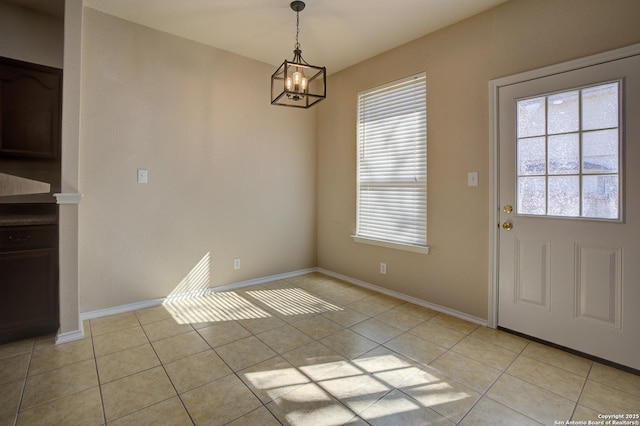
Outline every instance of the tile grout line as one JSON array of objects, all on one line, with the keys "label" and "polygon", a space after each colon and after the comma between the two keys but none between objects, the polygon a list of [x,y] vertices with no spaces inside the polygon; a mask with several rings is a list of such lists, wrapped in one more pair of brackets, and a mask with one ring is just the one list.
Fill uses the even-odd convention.
[{"label": "tile grout line", "polygon": [[[343,330],[349,330],[377,344],[378,345],[360,356],[379,348],[383,348],[399,355],[404,356],[384,344],[389,342],[404,335],[410,335],[422,339],[418,336],[411,334],[410,331],[420,325],[430,321],[433,317],[425,320],[416,316],[414,317],[423,321],[407,330],[402,329],[377,318],[379,316],[389,312],[398,307],[406,304],[406,302],[388,308],[373,315],[356,310],[354,310],[368,317],[349,326],[343,326]],[[386,325],[398,329],[401,333],[381,343],[376,341],[352,328],[355,326],[365,322],[373,319]],[[410,398],[415,399],[410,395],[406,394],[403,390],[398,387],[404,382],[409,380],[408,376],[395,386],[389,384],[390,389],[365,408],[361,413],[377,403],[396,390]],[[424,371],[426,365],[409,357],[408,359],[421,365],[420,370]],[[379,382],[380,380],[371,374],[366,372],[362,372],[366,375],[373,378]],[[345,307],[358,302],[370,296],[366,296],[345,306]],[[357,417],[366,423],[369,424],[366,420],[356,413]],[[432,409],[431,410],[445,418],[447,418],[436,411]],[[349,360],[346,362],[350,363],[355,360]]]},{"label": "tile grout line", "polygon": [[18,406],[14,416],[13,425],[16,426],[22,405],[24,396],[26,390],[27,380],[29,376],[29,371],[31,367],[31,361],[33,357],[33,353],[35,350],[35,339],[34,337],[29,353],[29,357],[27,367],[23,381],[22,389],[20,394]]},{"label": "tile grout line", "polygon": [[[479,403],[482,399],[486,397],[497,403],[502,405],[528,418],[537,422],[538,421],[519,411],[500,402],[494,400],[487,395],[491,389],[500,379],[504,374],[507,374],[507,370],[511,367],[522,354],[530,342],[527,343],[520,351],[516,353],[516,355],[510,363],[505,367],[491,384],[482,392],[477,400],[463,415],[456,423],[458,426],[471,412]],[[467,337],[468,337],[472,334],[470,333]],[[452,347],[450,350],[454,348]],[[502,347],[498,345],[497,346]]]},{"label": "tile grout line", "polygon": [[[437,343],[426,339],[422,339],[445,349],[442,353],[435,357],[435,358],[425,365],[425,367],[430,366],[428,367],[435,368],[432,364],[449,352],[452,352],[453,347],[454,347],[463,340],[470,336],[475,330],[475,328],[472,332],[466,333],[464,337],[457,342],[452,345],[448,348]],[[482,399],[483,395],[481,395],[478,399],[463,415],[459,420],[453,421],[454,425],[458,425],[471,410],[475,407],[478,402]],[[449,379],[467,388],[472,389],[468,386],[463,384],[443,373],[442,373],[445,377],[449,377]],[[440,314],[437,314],[432,317],[428,319],[424,322],[422,324],[429,322]],[[451,328],[444,326],[440,326],[446,328],[449,330],[458,331]],[[412,336],[420,338],[422,337],[412,334]],[[432,324],[440,325],[436,323]],[[448,419],[445,415],[444,417]]]},{"label": "tile grout line", "polygon": [[[537,387],[553,394],[557,396],[575,403],[571,414],[568,419],[571,419],[575,413],[581,397],[589,379],[589,375],[593,367],[594,362],[591,361],[588,371],[584,377],[584,382],[581,387],[581,389],[576,399],[576,401],[572,401],[571,399],[552,390],[544,388],[537,384],[531,382],[522,378],[515,376],[511,376],[529,384]],[[545,364],[548,366],[559,369],[565,372],[578,376],[582,378],[583,377],[576,373],[535,358],[530,357],[524,354],[520,354],[518,358],[521,356],[525,358]]]},{"label": "tile grout line", "polygon": [[31,377],[36,377],[58,370],[84,362],[89,361],[96,358],[95,357],[73,362],[62,366],[57,366],[40,372],[31,376],[28,375],[33,357],[34,352],[39,351],[43,351],[50,348],[55,347],[55,345],[50,346],[40,349],[35,349],[35,344],[37,339],[35,339],[33,349],[30,351],[28,364],[23,386],[22,392],[20,397],[19,406],[15,416],[15,425],[21,412],[25,412],[59,400],[93,388],[91,387],[75,391],[71,393],[55,397],[51,399],[40,402],[22,411],[22,406],[26,390],[27,380]]},{"label": "tile grout line", "polygon": [[[121,352],[143,346],[147,344],[150,346],[168,378],[172,386],[176,392],[176,396],[180,396],[179,395],[168,375],[164,366],[164,364],[159,357],[142,324],[133,310],[134,315],[139,324],[135,326],[121,328],[116,330],[109,331],[101,334],[102,335],[113,332],[117,332],[131,328],[140,327],[146,338],[147,342],[102,355],[104,357]],[[115,421],[161,403],[173,398],[173,395],[172,397],[153,403],[149,405],[133,411],[110,421],[109,422]],[[127,374],[128,375],[104,383],[105,384],[109,384],[121,379],[132,376],[139,373],[148,371],[159,366],[153,366],[155,367],[146,368],[135,373]],[[106,411],[104,408],[104,399],[102,396],[102,386],[103,384],[100,380],[98,373],[98,379],[100,388],[101,400],[103,407],[103,415],[105,419],[105,425],[107,425],[106,418]],[[96,367],[97,369],[97,357],[95,357]],[[186,412],[190,415],[183,404]],[[92,341],[93,339],[93,333],[92,335]]]},{"label": "tile grout line", "polygon": [[[377,344],[378,345],[365,353],[365,354],[379,348],[383,348],[397,354],[402,355],[386,345],[390,341],[405,335],[427,341],[438,346],[442,346],[434,342],[411,333],[410,332],[417,327],[430,321],[440,314],[437,314],[427,319],[409,314],[406,314],[414,318],[422,321],[407,330],[400,328],[376,317],[387,313],[407,303],[407,302],[392,306],[373,315],[351,308],[363,315],[368,317],[348,326],[344,326],[340,324],[343,328],[342,330],[349,330]],[[389,339],[384,342],[380,343],[361,333],[360,333],[352,327],[372,319],[378,321],[388,326],[401,330],[401,333]],[[391,388],[367,407],[362,412],[374,405],[391,393],[396,390],[410,398],[415,399],[410,395],[406,394],[403,390],[398,387],[403,383],[409,380],[409,376],[400,382],[397,386],[391,386]],[[421,365],[420,370],[424,371],[424,368],[430,364],[423,364],[419,361],[408,357],[411,361],[416,362]],[[366,298],[374,295],[368,295],[344,306],[347,307],[360,301]],[[424,407],[430,409],[435,413],[447,419],[447,417],[434,410],[429,407]],[[359,413],[355,415],[369,425],[367,421],[361,417]],[[458,331],[446,326],[441,326],[449,330]],[[438,358],[450,349],[443,347],[446,351],[437,357]],[[368,376],[373,377],[377,380],[372,374],[366,373]],[[464,337],[467,337],[472,333],[470,332]],[[350,363],[354,360],[347,360]]]},{"label": "tile grout line", "polygon": [[569,418],[572,420],[577,410],[580,400],[589,380],[589,377],[593,368],[594,364],[593,360],[590,365],[583,384],[581,388],[580,392],[576,400],[576,403],[572,412]]},{"label": "tile grout line", "polygon": [[[435,323],[432,323],[451,331],[458,332],[465,335],[461,339],[449,347],[444,346],[436,342],[411,333],[412,330],[419,326],[429,322],[440,314],[436,314],[413,327],[397,337],[407,334],[412,337],[420,339],[445,349],[443,352],[426,364],[423,364],[419,361],[408,358],[422,365],[421,370],[426,372],[425,368],[429,367],[433,368],[432,364],[447,353],[452,352],[464,356],[466,356],[453,351],[453,348],[462,341],[468,338],[473,338],[472,335],[478,327],[465,334],[453,328]],[[474,408],[484,395],[483,393],[463,415],[459,420],[452,420],[448,417],[429,407],[433,411],[439,415],[452,422],[453,424],[458,425],[470,411]],[[466,385],[443,373],[437,370],[442,374],[463,387],[473,390]],[[415,400],[415,398],[404,391],[396,387],[396,389],[408,397]],[[410,379],[409,378],[405,378],[400,384],[400,385]],[[395,352],[393,349],[385,346],[388,349]],[[422,404],[418,401],[419,404]]]},{"label": "tile grout line", "polygon": [[[230,366],[228,366],[233,373],[252,393],[258,400],[262,405],[272,416],[277,421],[282,425],[282,421],[277,417],[275,413],[270,410],[268,406],[269,403],[274,402],[285,395],[303,387],[306,384],[302,384],[302,385],[282,395],[277,398],[273,399],[268,403],[264,403],[253,390],[246,385],[239,376],[238,371],[233,370]],[[237,324],[247,330],[250,334],[268,347],[276,353],[276,355],[260,362],[262,362],[264,362],[275,358],[280,357],[299,372],[309,379],[311,384],[317,382],[311,378],[297,367],[293,366],[287,359],[282,356],[283,354],[278,351],[274,348],[270,346],[259,338],[258,335],[251,330],[243,326],[239,323]],[[277,318],[278,318],[285,323],[278,326],[273,328],[274,329],[264,331],[263,333],[283,327],[287,325],[299,331],[312,339],[312,341],[322,344],[319,340],[312,337],[308,335],[301,330],[294,326],[295,325],[284,320],[272,312],[269,313],[273,314]],[[305,345],[302,345],[285,352],[286,353],[297,349]],[[259,362],[245,368],[249,368],[260,363]],[[344,406],[341,401],[335,400],[339,403]],[[226,363],[226,362],[221,356],[220,358]],[[270,311],[274,308],[269,307]],[[315,315],[320,315],[320,313],[316,313]],[[350,411],[348,407],[344,407]],[[357,416],[354,412],[354,416],[358,417]],[[211,348],[215,351],[215,348]],[[241,418],[241,416],[237,418]]]},{"label": "tile grout line", "polygon": [[106,426],[107,424],[106,416],[106,412],[104,404],[104,400],[102,390],[102,386],[98,369],[97,357],[95,351],[95,347],[93,338],[94,338],[93,334],[93,330],[91,326],[91,320],[89,320],[90,326],[90,331],[91,333],[89,337],[91,341],[91,350],[93,357],[94,364],[96,373],[96,377],[98,384],[97,384],[100,399],[100,403],[102,412],[103,424]]},{"label": "tile grout line", "polygon": [[[275,317],[281,319],[284,323],[269,330],[267,330],[257,334],[251,330],[245,327],[242,327],[245,329],[254,337],[264,344],[276,353],[276,355],[260,362],[264,362],[274,358],[279,357],[283,358],[285,361],[291,365],[283,356],[284,353],[291,352],[305,345],[298,346],[287,351],[282,353],[262,340],[258,335],[264,333],[281,328],[287,325],[299,331],[310,338],[315,342],[326,347],[320,340],[321,340],[329,336],[340,332],[345,330],[349,330],[351,328],[341,324],[337,324],[342,328],[330,333],[317,339],[309,335],[302,330],[295,326],[295,323],[291,323],[281,318],[273,312],[271,312]],[[262,400],[257,396],[253,390],[246,385],[239,376],[238,371],[234,371],[227,363],[227,365],[230,369],[236,376],[254,395],[261,403],[264,408],[266,408],[277,421],[282,424],[282,423],[277,417]],[[360,419],[366,423],[369,424],[356,413],[347,406],[340,400],[334,398],[337,403],[350,412],[353,413],[354,418]],[[305,373],[297,367],[292,365],[292,367],[305,376],[310,382],[306,384],[312,383],[318,385],[316,380],[310,377]],[[301,387],[305,386],[305,383],[300,386],[286,393],[293,392]],[[287,394],[284,394],[279,397],[270,401],[271,402],[275,402],[279,398],[280,398]],[[371,318],[368,314],[363,314],[369,318],[363,320],[356,323],[356,324]],[[373,350],[383,345],[376,342],[377,346],[370,350]],[[307,292],[313,296],[318,297],[312,293],[305,289],[303,291]],[[351,363],[353,360],[345,358],[347,363]],[[385,393],[380,399],[389,393],[394,389],[390,389],[389,392]],[[322,312],[317,312],[313,315],[321,315]],[[275,308],[268,306],[270,312]],[[252,365],[245,368],[249,368],[260,363],[257,363]],[[329,318],[324,318],[332,322]],[[238,323],[241,327],[243,325]],[[211,348],[215,351],[215,348]],[[378,402],[379,399],[374,402]],[[370,351],[364,352],[366,353]],[[239,418],[243,416],[237,417]],[[331,348],[328,349],[332,350]]]},{"label": "tile grout line", "polygon": [[[278,423],[283,424],[280,420],[267,406],[251,388],[244,383],[238,373],[239,371],[234,370],[209,342],[207,343],[218,357],[222,360],[232,373],[254,396],[260,403],[261,407],[257,407],[249,412],[253,412],[262,407],[265,408]],[[237,320],[232,320],[238,325],[249,332],[251,335],[246,337],[254,337],[264,344],[276,353],[276,355],[252,365],[245,367],[245,369],[266,361],[273,359],[282,355],[276,351],[264,342],[262,342],[254,332],[245,327]],[[228,424],[244,416],[249,413],[244,413],[238,417],[229,421],[225,424]],[[275,329],[283,327],[286,323],[274,328]],[[275,399],[271,400],[275,402]],[[237,341],[242,339],[238,339]]]},{"label": "tile grout line", "polygon": [[[264,407],[273,417],[277,421],[282,424],[276,416],[270,411],[266,405],[251,388],[244,383],[238,374],[216,350],[214,346],[205,339],[200,333],[200,329],[194,329],[200,338],[202,338],[209,347],[231,372],[231,374],[224,376],[213,381],[215,381],[232,375],[236,377],[247,390],[249,390],[260,403],[260,406],[231,420],[224,424],[228,424],[242,417],[247,414],[255,411],[262,407]],[[251,334],[244,338],[254,337],[263,343],[252,331],[245,327],[237,320],[231,320],[236,324]],[[209,382],[196,387],[186,392],[190,392],[197,389],[205,386],[213,382]],[[196,424],[195,420],[191,416],[183,401],[183,405],[188,413],[193,423]],[[268,358],[260,362],[263,362],[274,358],[281,355],[275,351],[276,352],[276,356]],[[233,343],[243,339],[242,338],[224,344]],[[260,363],[257,363],[245,368],[247,368]],[[182,403],[182,398],[178,395]],[[277,327],[277,329],[285,324]]]},{"label": "tile grout line", "polygon": [[[300,388],[309,384],[313,384],[322,388],[324,392],[326,392],[338,403],[347,410],[354,414],[350,420],[356,418],[361,420],[368,424],[370,424],[361,418],[359,414],[354,411],[340,400],[334,396],[320,385],[317,383],[322,381],[322,375],[316,380],[309,376],[303,371],[292,365],[298,372],[307,378],[310,382],[302,385],[280,396],[279,398]],[[328,374],[336,369],[338,369],[347,364],[352,365],[355,359],[350,359],[345,357],[345,362],[341,366],[325,373]],[[344,356],[331,348],[325,345],[318,339],[314,339],[315,342],[325,347],[342,357]],[[348,329],[349,328],[341,325],[342,329],[338,331],[333,332],[328,335],[321,338],[322,340],[326,337]],[[377,402],[389,393],[393,391],[391,388],[390,390],[362,411],[363,412],[372,405]],[[382,344],[377,344],[377,346],[360,355],[361,356],[382,346]],[[363,375],[371,376],[372,375],[363,370]],[[285,353],[298,349],[299,347],[286,352]],[[282,356],[283,354],[278,353],[278,356]],[[274,398],[272,402],[277,401]],[[274,413],[271,414],[277,418]],[[265,403],[265,408],[268,408]],[[284,357],[282,358],[288,362]],[[357,368],[362,371],[360,367]]]},{"label": "tile grout line", "polygon": [[[175,392],[183,407],[193,425],[197,424],[196,423],[191,414],[187,408],[182,398],[165,367],[164,363],[157,352],[155,347],[152,343],[144,327],[134,310],[134,315],[140,326],[147,340],[147,342],[153,351],[159,362],[166,376]],[[147,406],[121,417],[125,417],[134,413],[169,400],[174,396]],[[199,333],[195,330],[191,324],[189,324],[192,330],[202,338]],[[161,320],[156,322],[163,321]],[[209,343],[205,341],[207,344]]]},{"label": "tile grout line", "polygon": [[[562,395],[555,391],[550,389],[545,388],[537,384],[523,378],[507,373],[505,369],[504,373],[514,378],[522,381],[528,384],[536,387],[542,390],[550,393],[556,396],[569,401],[577,403],[579,399],[575,401],[564,395]],[[522,357],[526,358],[546,364],[551,367],[557,368],[566,372],[579,376],[578,374],[569,371],[544,362],[527,356],[523,354],[519,354],[515,359]],[[587,377],[585,375],[585,384],[582,386],[586,385]]]}]

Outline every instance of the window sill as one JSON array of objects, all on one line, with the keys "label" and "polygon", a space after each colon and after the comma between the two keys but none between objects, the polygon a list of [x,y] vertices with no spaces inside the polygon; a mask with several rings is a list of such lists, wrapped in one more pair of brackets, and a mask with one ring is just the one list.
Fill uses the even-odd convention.
[{"label": "window sill", "polygon": [[430,246],[420,246],[414,245],[404,244],[381,240],[372,239],[359,236],[355,235],[352,235],[353,240],[358,243],[368,244],[382,247],[395,249],[417,253],[424,254],[429,254],[430,250]]}]

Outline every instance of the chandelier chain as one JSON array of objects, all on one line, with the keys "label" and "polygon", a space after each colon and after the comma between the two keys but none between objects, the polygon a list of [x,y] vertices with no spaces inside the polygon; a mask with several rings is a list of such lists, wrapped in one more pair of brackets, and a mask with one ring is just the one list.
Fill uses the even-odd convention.
[{"label": "chandelier chain", "polygon": [[300,49],[300,45],[298,40],[299,36],[299,13],[300,12],[296,11],[296,43],[295,47],[297,51],[298,50]]}]

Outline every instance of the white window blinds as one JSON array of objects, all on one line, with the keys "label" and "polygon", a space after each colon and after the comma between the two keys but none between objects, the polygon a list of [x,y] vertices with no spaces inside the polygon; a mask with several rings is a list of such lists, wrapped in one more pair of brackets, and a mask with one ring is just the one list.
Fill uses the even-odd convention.
[{"label": "white window blinds", "polygon": [[426,246],[426,76],[422,73],[415,76],[362,92],[358,96],[358,121],[357,125],[358,143],[357,186],[357,237],[412,246]]}]

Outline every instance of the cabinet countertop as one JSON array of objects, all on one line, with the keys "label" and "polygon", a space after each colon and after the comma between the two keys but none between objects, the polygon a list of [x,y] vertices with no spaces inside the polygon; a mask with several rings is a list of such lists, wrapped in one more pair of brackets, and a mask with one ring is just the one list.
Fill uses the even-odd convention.
[{"label": "cabinet countertop", "polygon": [[37,203],[32,204],[0,204],[0,227],[21,226],[50,225],[56,225],[58,222],[57,207],[55,204]]},{"label": "cabinet countertop", "polygon": [[53,225],[57,224],[57,219],[56,215],[0,215],[0,227],[19,226],[49,225]]}]

